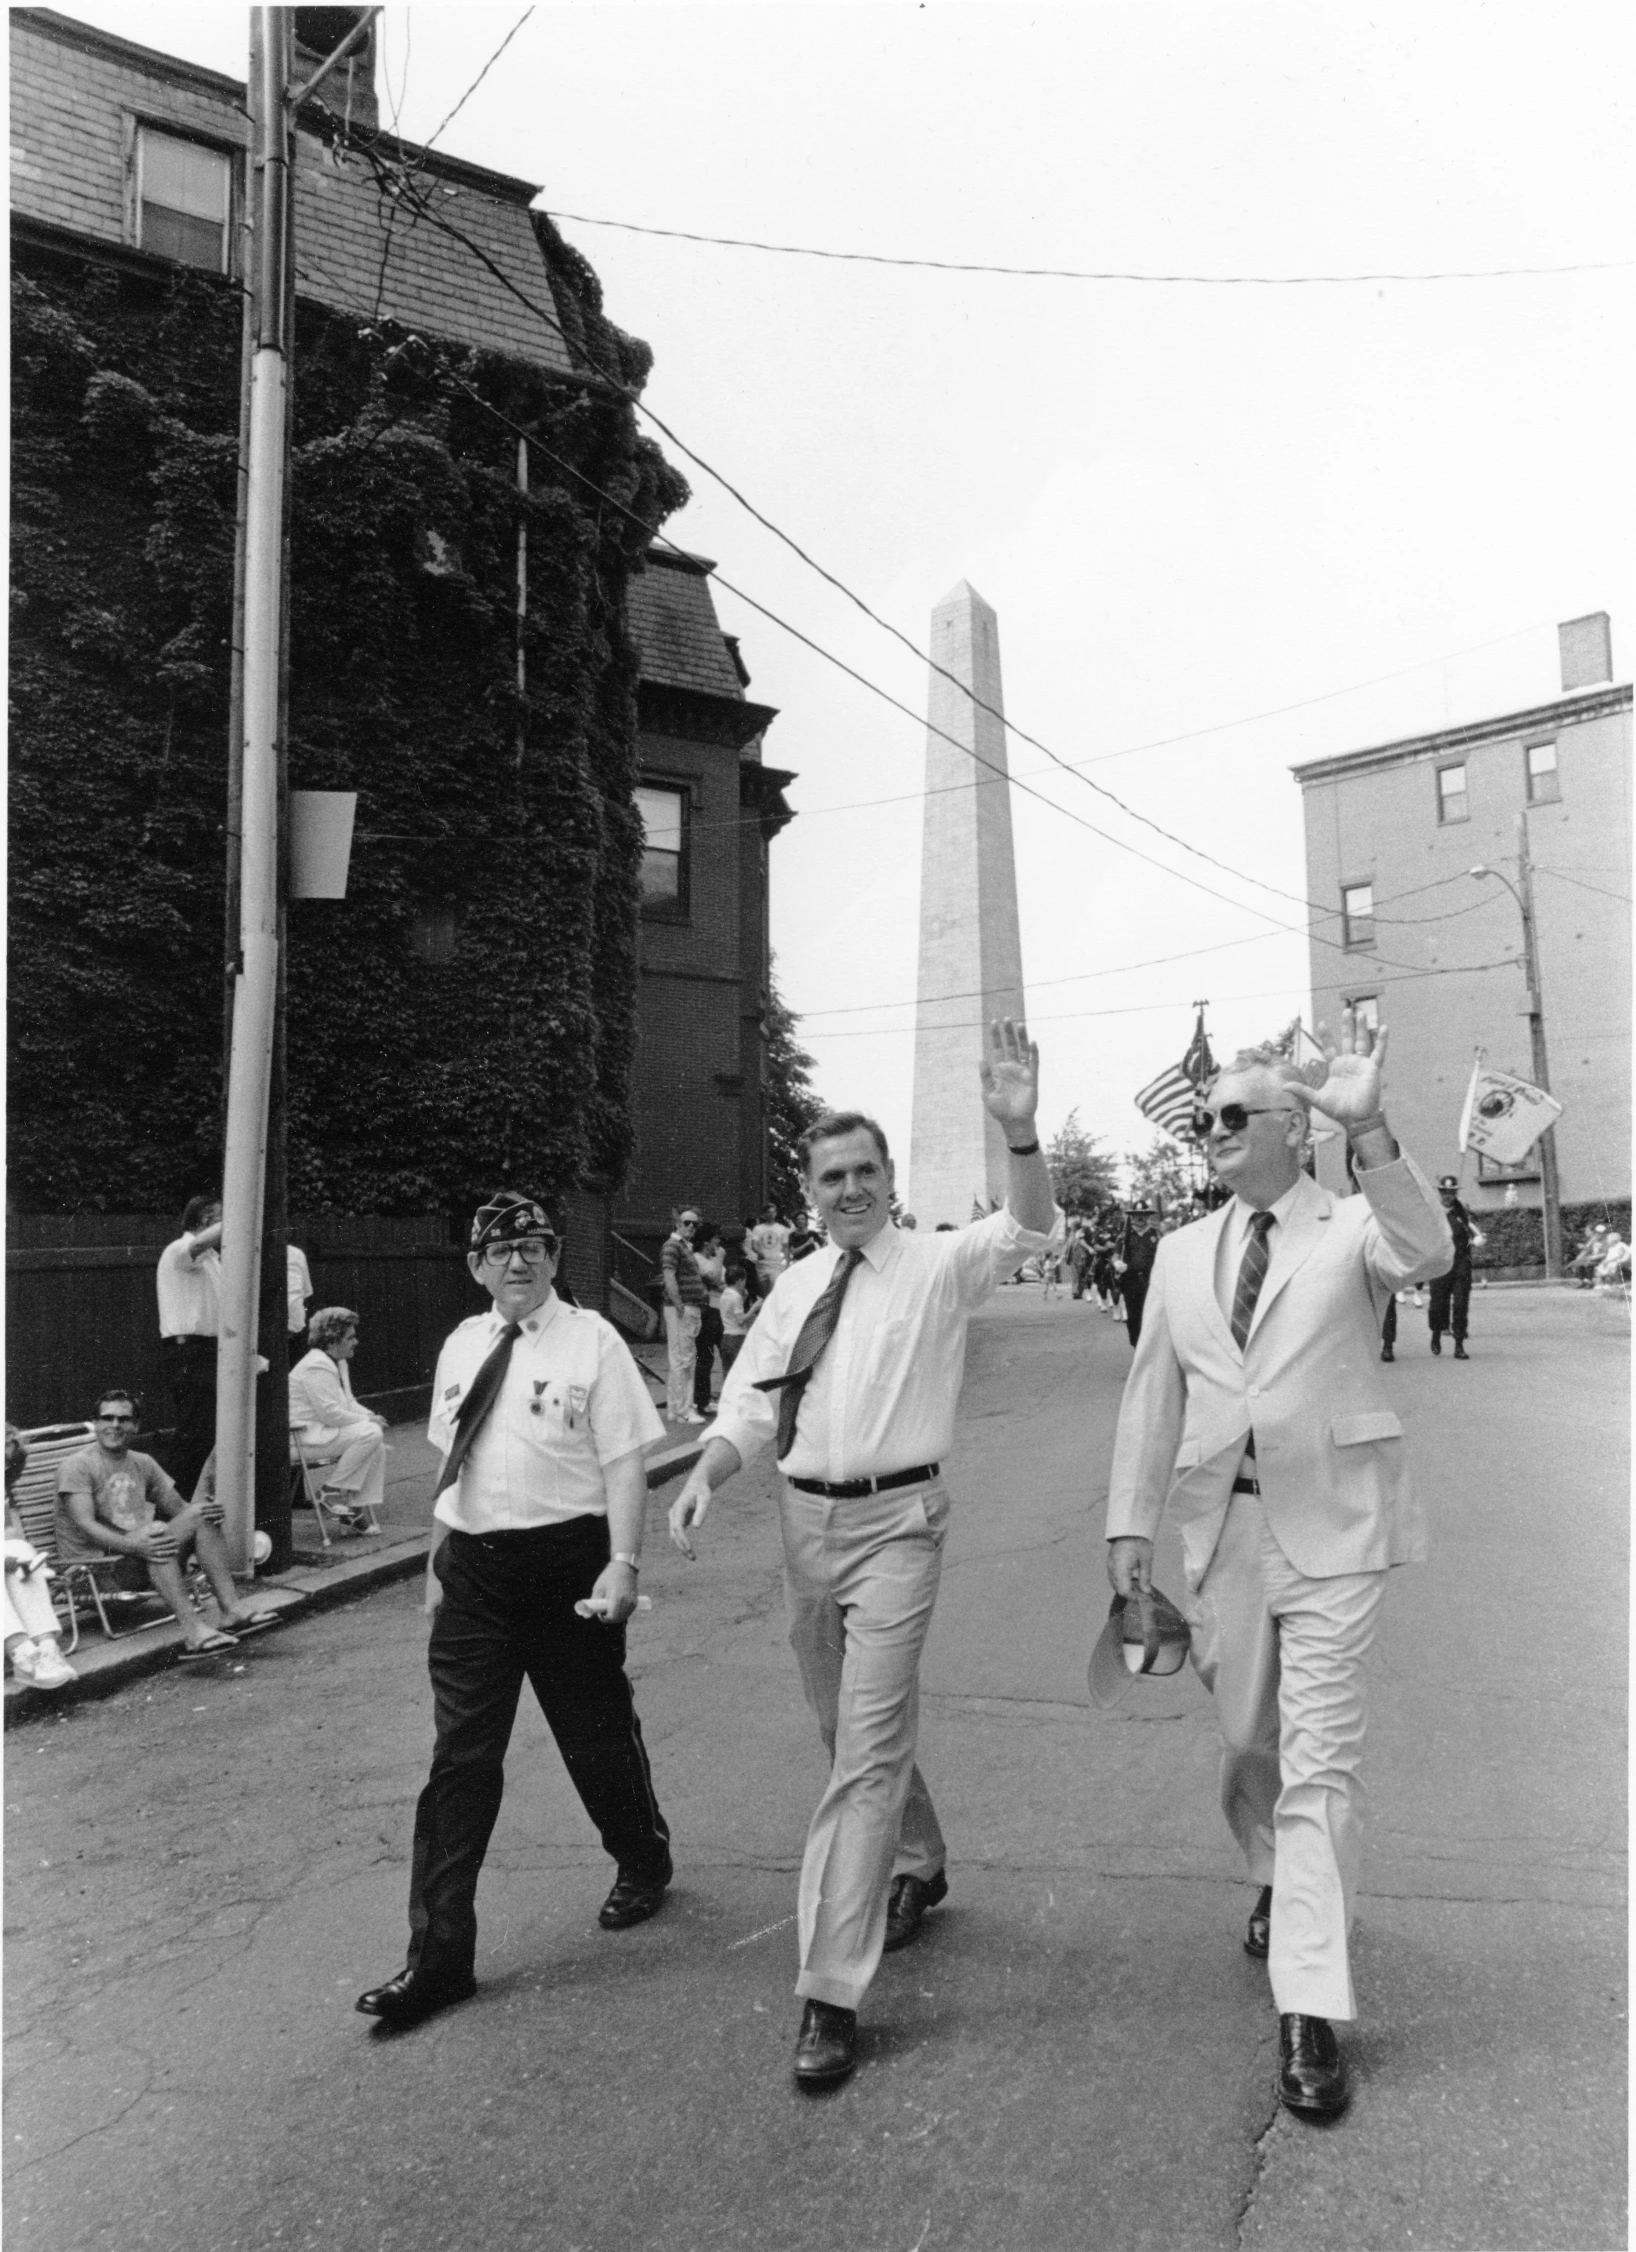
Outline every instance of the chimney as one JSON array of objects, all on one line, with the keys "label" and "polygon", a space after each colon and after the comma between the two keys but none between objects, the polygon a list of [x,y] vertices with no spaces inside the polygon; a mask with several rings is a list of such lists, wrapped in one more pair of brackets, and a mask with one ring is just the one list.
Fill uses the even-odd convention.
[{"label": "chimney", "polygon": [[[378,15],[357,45],[332,71],[316,94],[332,112],[370,130],[378,129],[379,117],[376,84],[377,43],[380,20]],[[293,10],[294,75],[297,86],[312,76],[367,11],[348,7],[298,7]]]},{"label": "chimney", "polygon": [[1562,691],[1566,693],[1611,681],[1613,676],[1610,617],[1603,611],[1560,623],[1558,628]]}]

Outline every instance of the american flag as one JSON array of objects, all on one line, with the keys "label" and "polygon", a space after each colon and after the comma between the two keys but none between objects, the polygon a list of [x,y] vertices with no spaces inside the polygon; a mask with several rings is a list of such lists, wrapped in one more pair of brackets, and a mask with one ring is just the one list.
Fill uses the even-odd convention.
[{"label": "american flag", "polygon": [[1154,1124],[1179,1138],[1192,1138],[1188,1130],[1202,1087],[1216,1069],[1204,1027],[1203,1010],[1198,1011],[1194,1036],[1180,1064],[1166,1069],[1134,1097],[1137,1108]]}]

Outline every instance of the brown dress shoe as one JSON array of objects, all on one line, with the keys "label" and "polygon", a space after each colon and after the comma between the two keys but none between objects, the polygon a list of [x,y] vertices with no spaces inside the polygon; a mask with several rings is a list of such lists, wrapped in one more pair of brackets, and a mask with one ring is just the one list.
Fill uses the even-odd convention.
[{"label": "brown dress shoe", "polygon": [[1273,1888],[1269,1885],[1262,1887],[1248,1920],[1244,1943],[1245,1952],[1257,1960],[1265,1960],[1269,1954],[1270,1940],[1270,1923]]},{"label": "brown dress shoe", "polygon": [[798,2085],[815,2088],[840,2082],[854,2071],[857,2017],[855,2011],[810,1998],[806,2003],[796,2047],[794,2071]]},{"label": "brown dress shoe", "polygon": [[938,1905],[948,1896],[946,1872],[940,1871],[930,1879],[921,1879],[910,1874],[901,1875],[893,1881],[889,1899],[883,1951],[893,1952],[909,1944],[916,1937],[926,1911]]},{"label": "brown dress shoe", "polygon": [[1280,2017],[1280,2053],[1278,2092],[1283,2106],[1302,2119],[1325,2120],[1338,2116],[1346,2107],[1349,2097],[1345,2068],[1331,2024],[1324,2018],[1287,2012]]}]

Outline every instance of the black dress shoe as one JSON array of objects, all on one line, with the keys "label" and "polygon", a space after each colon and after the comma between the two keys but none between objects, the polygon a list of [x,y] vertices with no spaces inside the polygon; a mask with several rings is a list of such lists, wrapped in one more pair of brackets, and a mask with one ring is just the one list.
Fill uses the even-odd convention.
[{"label": "black dress shoe", "polygon": [[796,2046],[794,2070],[798,2085],[816,2087],[836,2083],[850,2075],[855,2066],[857,2014],[852,2010],[811,1999],[807,2000]]},{"label": "black dress shoe", "polygon": [[1280,2017],[1280,2055],[1278,2091],[1283,2106],[1302,2118],[1320,2120],[1333,2118],[1345,2109],[1349,2095],[1344,2064],[1330,2023],[1324,2018],[1287,2012]]},{"label": "black dress shoe", "polygon": [[421,2022],[443,2009],[470,1997],[476,1990],[476,1982],[470,1974],[453,1977],[433,1977],[412,1966],[384,1984],[363,1992],[354,2004],[358,2012],[377,2018],[390,2027],[405,2028]]},{"label": "black dress shoe", "polygon": [[1391,1363],[1395,1360],[1394,1348],[1390,1345],[1384,1345],[1381,1351],[1380,1358],[1382,1362]]},{"label": "black dress shoe", "polygon": [[644,1879],[621,1873],[599,1911],[598,1922],[604,1930],[621,1930],[630,1928],[652,1917],[662,1906],[670,1875],[668,1868],[666,1874],[659,1879]]},{"label": "black dress shoe", "polygon": [[1430,1349],[1433,1355],[1441,1356],[1441,1333],[1433,1331],[1430,1337]]},{"label": "black dress shoe", "polygon": [[892,1952],[909,1944],[917,1936],[925,1911],[940,1904],[948,1894],[947,1873],[940,1871],[930,1879],[921,1879],[909,1874],[900,1875],[893,1882],[889,1898],[884,1945],[884,1952]]},{"label": "black dress shoe", "polygon": [[1463,1340],[1456,1340],[1453,1350],[1453,1359],[1461,1361],[1468,1361],[1470,1357],[1467,1353]]},{"label": "black dress shoe", "polygon": [[1272,1886],[1262,1887],[1248,1920],[1244,1943],[1245,1952],[1257,1960],[1265,1960],[1269,1954],[1270,1940],[1270,1922],[1273,1892]]}]

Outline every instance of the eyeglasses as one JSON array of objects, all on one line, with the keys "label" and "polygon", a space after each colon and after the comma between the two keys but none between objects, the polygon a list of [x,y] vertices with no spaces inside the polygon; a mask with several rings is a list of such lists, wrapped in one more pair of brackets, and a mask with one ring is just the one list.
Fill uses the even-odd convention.
[{"label": "eyeglasses", "polygon": [[519,1259],[529,1268],[541,1268],[555,1253],[556,1243],[535,1239],[486,1246],[480,1255],[484,1264],[498,1268],[508,1266],[514,1258]]},{"label": "eyeglasses", "polygon": [[1219,1122],[1221,1130],[1226,1133],[1242,1132],[1251,1117],[1259,1115],[1291,1115],[1290,1106],[1262,1106],[1256,1109],[1229,1101],[1215,1110],[1201,1106],[1194,1110],[1191,1131],[1199,1139],[1207,1138]]}]

